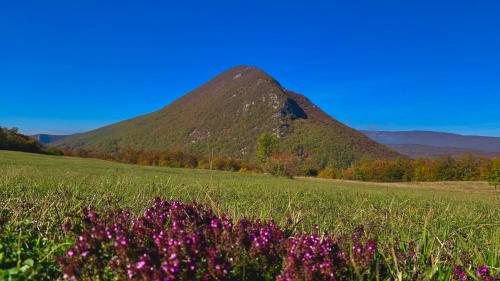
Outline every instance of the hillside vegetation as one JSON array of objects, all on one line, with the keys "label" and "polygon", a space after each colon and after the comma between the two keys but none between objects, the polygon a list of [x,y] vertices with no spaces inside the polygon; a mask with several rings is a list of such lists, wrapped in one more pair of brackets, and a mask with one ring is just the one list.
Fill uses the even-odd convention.
[{"label": "hillside vegetation", "polygon": [[344,125],[327,115],[305,97],[285,89],[269,75],[255,67],[239,66],[226,71],[161,110],[82,134],[70,136],[56,143],[58,146],[72,149],[81,148],[92,151],[115,152],[121,149],[152,150],[170,150],[175,149],[194,154],[223,156],[251,161],[255,161],[255,150],[258,137],[264,133],[272,133],[278,136],[283,147],[288,153],[295,154],[299,152],[320,167],[331,165],[347,166],[361,158],[384,159],[399,157],[397,153],[386,147],[377,143],[355,130]]}]

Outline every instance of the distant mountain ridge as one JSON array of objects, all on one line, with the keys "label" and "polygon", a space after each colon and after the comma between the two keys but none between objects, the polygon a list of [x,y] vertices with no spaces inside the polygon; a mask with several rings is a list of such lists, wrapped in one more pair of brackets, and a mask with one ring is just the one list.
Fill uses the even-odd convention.
[{"label": "distant mountain ridge", "polygon": [[466,153],[470,153],[482,156],[493,157],[500,157],[500,137],[474,136],[431,131],[361,131],[366,135],[379,143],[387,145],[400,153],[414,158],[419,157],[435,157],[443,155],[458,156]]},{"label": "distant mountain ridge", "polygon": [[46,145],[49,144],[56,142],[69,136],[71,135],[60,135],[42,134],[38,134],[29,136],[35,139],[42,144]]},{"label": "distant mountain ridge", "polygon": [[306,97],[283,88],[276,80],[263,71],[255,67],[239,66],[226,71],[160,110],[117,123],[85,133],[65,138],[54,143],[61,147],[80,148],[110,152],[123,148],[130,148],[147,150],[178,149],[193,153],[208,154],[210,150],[222,156],[253,160],[257,139],[263,132],[272,132],[278,136],[283,150],[292,153],[302,153],[309,156],[319,165],[323,166],[328,164],[347,165],[362,158],[397,158],[400,154],[370,139],[361,133],[335,120],[309,101]]}]

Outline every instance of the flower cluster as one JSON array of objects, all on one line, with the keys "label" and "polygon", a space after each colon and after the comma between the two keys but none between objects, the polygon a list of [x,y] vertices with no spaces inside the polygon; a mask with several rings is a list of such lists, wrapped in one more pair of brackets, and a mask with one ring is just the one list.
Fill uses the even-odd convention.
[{"label": "flower cluster", "polygon": [[475,277],[477,278],[471,278],[469,274],[465,271],[464,267],[460,266],[455,266],[453,270],[453,276],[454,280],[463,281],[472,280],[493,281],[498,280],[496,279],[490,275],[490,271],[488,267],[489,266],[484,265],[479,267],[478,267],[475,272],[476,276]]},{"label": "flower cluster", "polygon": [[[235,223],[226,215],[217,215],[211,210],[196,203],[187,204],[177,201],[165,201],[156,198],[151,206],[140,217],[134,217],[128,211],[118,210],[100,215],[88,207],[63,225],[63,229],[73,237],[73,243],[64,256],[57,259],[62,268],[63,278],[70,280],[178,280],[276,280],[280,281],[299,280],[369,280],[380,276],[390,279],[391,275],[377,245],[377,241],[369,237],[362,228],[356,229],[350,238],[333,236],[315,229],[313,233],[292,233],[281,228],[271,221],[241,219]],[[486,281],[494,281],[487,266],[477,268],[473,278]],[[455,267],[451,275],[457,280],[469,280],[471,273],[460,267]],[[399,257],[405,257],[401,254],[394,253]],[[411,250],[410,256],[415,257]]]},{"label": "flower cluster", "polygon": [[289,239],[289,250],[285,261],[284,274],[278,276],[278,280],[288,281],[291,280],[336,280],[337,275],[343,270],[348,262],[347,253],[341,252],[335,242],[329,237],[320,237],[316,235],[297,234]]},{"label": "flower cluster", "polygon": [[322,280],[363,279],[363,275],[369,272],[374,260],[377,250],[377,244],[375,240],[371,239],[366,239],[360,234],[364,231],[361,227],[353,232],[350,251],[348,246],[342,247],[345,242],[328,235],[324,233],[320,235],[317,228],[312,234],[299,233],[288,239],[287,252],[285,259],[284,274],[279,275],[277,279],[281,281],[302,280]]},{"label": "flower cluster", "polygon": [[215,215],[212,211],[195,203],[187,204],[176,201],[164,201],[156,199],[152,207],[148,209],[138,219],[133,219],[128,212],[120,210],[102,217],[90,209],[84,209],[80,218],[74,223],[65,223],[62,228],[73,233],[76,241],[68,250],[66,256],[59,259],[59,263],[63,266],[63,278],[68,279],[76,279],[84,277],[94,277],[103,278],[111,274],[121,279],[146,280],[224,280],[245,271],[247,275],[265,279],[262,273],[277,272],[281,269],[281,263],[284,250],[282,246],[285,238],[284,232],[271,222],[240,220],[234,227],[230,218]]}]

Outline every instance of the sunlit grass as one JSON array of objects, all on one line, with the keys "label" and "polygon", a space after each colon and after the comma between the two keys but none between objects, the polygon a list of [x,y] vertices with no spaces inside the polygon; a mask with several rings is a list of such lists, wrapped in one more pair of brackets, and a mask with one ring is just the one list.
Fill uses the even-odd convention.
[{"label": "sunlit grass", "polygon": [[382,244],[391,242],[398,237],[404,242],[414,241],[424,243],[430,256],[437,255],[444,245],[452,245],[456,255],[460,252],[478,263],[500,268],[500,195],[484,183],[373,184],[341,181],[279,178],[268,176],[216,171],[151,167],[121,164],[97,160],[39,155],[14,152],[0,151],[0,202],[4,208],[12,210],[12,220],[33,219],[40,229],[51,235],[51,230],[58,229],[65,213],[89,206],[103,210],[118,206],[128,208],[137,214],[146,208],[154,197],[187,201],[195,200],[236,219],[244,217],[271,219],[282,225],[291,219],[296,226],[296,231],[310,231],[315,224],[322,230],[342,234],[351,232],[353,228],[361,224],[369,226],[378,237]]}]

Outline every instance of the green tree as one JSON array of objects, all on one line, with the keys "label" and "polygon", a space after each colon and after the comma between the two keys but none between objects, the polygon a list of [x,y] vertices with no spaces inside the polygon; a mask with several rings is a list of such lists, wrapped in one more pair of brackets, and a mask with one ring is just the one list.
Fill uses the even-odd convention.
[{"label": "green tree", "polygon": [[492,168],[490,174],[488,178],[488,182],[495,187],[495,190],[499,184],[500,186],[500,158],[497,158],[492,160]]},{"label": "green tree", "polygon": [[6,149],[7,147],[7,135],[5,131],[5,129],[0,126],[0,149]]},{"label": "green tree", "polygon": [[279,144],[276,135],[269,133],[263,133],[259,138],[257,143],[256,156],[259,161],[263,163],[267,162],[273,153],[278,151]]}]

